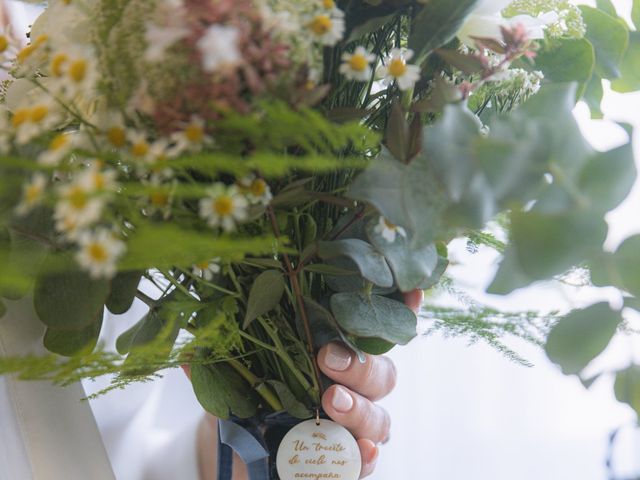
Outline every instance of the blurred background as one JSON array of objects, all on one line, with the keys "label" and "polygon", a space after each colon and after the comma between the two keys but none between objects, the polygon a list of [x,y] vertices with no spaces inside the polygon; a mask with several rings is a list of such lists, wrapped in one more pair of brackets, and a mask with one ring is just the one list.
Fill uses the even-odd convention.
[{"label": "blurred background", "polygon": [[[465,480],[471,478],[485,480],[640,480],[640,430],[635,430],[635,416],[631,409],[618,403],[613,396],[612,378],[602,377],[587,391],[577,378],[564,376],[557,367],[549,362],[541,349],[514,338],[505,340],[506,344],[533,365],[525,368],[484,343],[471,344],[463,338],[445,338],[438,333],[417,338],[407,347],[394,349],[390,354],[398,366],[399,381],[395,392],[381,403],[391,412],[393,420],[391,441],[382,448],[377,470],[371,480],[407,479],[442,480]],[[193,396],[190,385],[181,371],[172,371],[153,385],[136,385],[124,392],[115,392],[91,402],[119,480],[138,478],[139,473],[125,466],[126,458],[133,453],[125,448],[134,438],[150,444],[149,449],[162,448],[173,431],[192,428],[201,415],[201,408]],[[619,300],[615,293],[602,289],[570,286],[566,283],[541,284],[505,297],[482,294],[497,267],[497,253],[483,246],[475,253],[469,252],[465,240],[451,244],[457,262],[449,272],[467,295],[481,303],[510,311],[539,310],[544,312],[565,311],[606,299],[614,303]],[[604,121],[590,120],[587,106],[579,104],[574,112],[584,132],[596,149],[608,149],[624,142],[627,133],[613,122],[622,121],[635,125],[636,136],[640,135],[640,95],[621,95],[608,91],[603,102]],[[606,246],[612,250],[628,235],[640,232],[640,183],[624,204],[608,216],[611,231]],[[592,366],[594,370],[624,367],[634,358],[640,363],[640,339],[619,334]],[[38,6],[22,6],[21,23],[26,27],[38,12]],[[121,332],[127,327],[127,321],[139,317],[135,312],[107,324]],[[632,0],[612,0],[618,10],[630,14]],[[128,422],[125,435],[131,437],[124,444],[114,441],[122,432],[124,422]],[[89,392],[98,390],[107,384],[100,382],[85,385]],[[431,321],[422,319],[421,328],[428,331]],[[610,436],[619,428],[619,436],[611,443]],[[606,466],[610,453],[614,456],[610,469]],[[142,415],[135,413],[143,402],[145,407]],[[636,158],[640,160],[640,150],[636,139]],[[437,300],[444,305],[451,300],[444,297]],[[115,338],[115,333],[106,331],[103,336]]]}]

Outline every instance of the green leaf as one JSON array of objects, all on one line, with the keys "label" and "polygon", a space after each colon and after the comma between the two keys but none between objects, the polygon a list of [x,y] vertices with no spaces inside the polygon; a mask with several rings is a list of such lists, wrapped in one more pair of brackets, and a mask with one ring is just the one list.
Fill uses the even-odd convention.
[{"label": "green leaf", "polygon": [[313,413],[301,402],[296,398],[287,385],[282,382],[274,380],[270,380],[266,382],[272,386],[285,409],[290,415],[296,418],[304,420],[312,417]]},{"label": "green leaf", "polygon": [[565,39],[554,43],[552,49],[543,50],[538,53],[535,59],[536,68],[543,72],[546,80],[558,83],[570,82],[575,81],[581,84],[586,84],[590,79],[594,70],[596,57],[594,49],[590,42],[585,39]]},{"label": "green leaf", "polygon": [[415,52],[417,65],[421,63],[431,51],[446,44],[453,39],[469,14],[473,11],[477,4],[478,0],[459,0],[453,3],[448,0],[429,0],[422,8],[414,18],[409,39],[409,47]]},{"label": "green leaf", "polygon": [[640,235],[635,235],[628,238],[622,243],[614,254],[613,259],[623,283],[623,287],[635,296],[640,297]]},{"label": "green leaf", "polygon": [[627,93],[640,90],[640,32],[634,31],[630,33],[629,46],[626,51],[620,66],[620,77],[612,81],[611,86],[613,90],[622,93]]},{"label": "green leaf", "polygon": [[279,303],[285,289],[285,285],[282,272],[275,270],[266,270],[256,277],[249,294],[246,314],[244,320],[243,329],[246,329],[253,320],[275,308]]},{"label": "green leaf", "polygon": [[348,333],[361,337],[377,337],[396,344],[406,344],[416,336],[417,319],[415,314],[402,303],[377,295],[368,296],[360,293],[336,293],[330,299],[332,313],[340,326]]},{"label": "green leaf", "polygon": [[304,267],[304,271],[325,275],[338,276],[352,276],[358,273],[357,271],[347,269],[332,265],[326,264],[311,264]]},{"label": "green leaf", "polygon": [[618,16],[616,9],[611,0],[596,0],[596,4],[597,8],[601,10],[611,16],[615,18],[619,17]]},{"label": "green leaf", "polygon": [[138,271],[120,272],[111,282],[110,293],[106,301],[106,308],[113,314],[124,314],[130,309],[135,299],[140,281],[142,277],[142,272]]},{"label": "green leaf", "polygon": [[637,175],[633,149],[630,142],[622,146],[606,152],[600,152],[593,156],[581,173],[578,186],[581,192],[589,198],[595,211],[602,212],[607,212],[614,209],[627,197],[634,185]]},{"label": "green leaf", "polygon": [[438,257],[435,245],[431,244],[415,248],[410,238],[397,234],[394,242],[390,242],[384,238],[376,231],[377,221],[373,220],[369,222],[367,230],[371,243],[383,254],[391,267],[398,287],[401,291],[406,292],[418,288],[427,288],[423,285],[430,283],[435,269],[438,263]]},{"label": "green leaf", "polygon": [[390,153],[400,162],[405,163],[409,160],[410,143],[409,138],[409,124],[407,123],[405,113],[399,103],[394,103],[391,108],[387,124],[385,139],[385,143]]},{"label": "green leaf", "polygon": [[352,341],[358,349],[362,350],[362,351],[371,355],[382,355],[389,352],[391,350],[396,346],[395,344],[379,338],[371,338],[356,337],[351,339]]},{"label": "green leaf", "polygon": [[101,310],[95,319],[95,322],[80,330],[71,330],[59,329],[48,327],[44,336],[43,343],[46,349],[54,353],[65,356],[70,357],[83,351],[92,351],[96,346],[102,326],[104,310]]},{"label": "green leaf", "polygon": [[608,304],[603,302],[591,306],[583,310],[576,310],[561,319],[553,328],[549,334],[545,348],[547,354],[551,361],[559,365],[565,374],[576,374],[583,370],[593,359],[602,353],[611,340],[622,320],[620,312],[611,310]]},{"label": "green leaf", "polygon": [[633,22],[636,29],[636,30],[640,30],[640,0],[633,0],[631,16]]},{"label": "green leaf", "polygon": [[191,379],[196,397],[204,409],[215,416],[226,420],[233,414],[240,418],[249,418],[257,414],[258,402],[252,389],[244,379],[227,364],[219,363],[205,365],[194,363],[191,367]]},{"label": "green leaf", "polygon": [[392,21],[396,17],[397,13],[394,13],[389,15],[379,16],[367,19],[366,21],[356,26],[351,31],[346,41],[348,43],[359,39],[364,36],[375,32]]},{"label": "green leaf", "polygon": [[596,56],[596,65],[595,70],[596,74],[602,78],[609,79],[614,79],[620,77],[620,65],[629,42],[629,31],[621,21],[597,9],[583,5],[579,6],[587,28],[586,37],[592,44],[594,48]]},{"label": "green leaf", "polygon": [[74,260],[60,256],[49,258],[43,268],[43,272],[36,282],[34,294],[34,306],[40,320],[47,326],[55,329],[70,330],[78,330],[83,329],[95,323],[97,315],[102,311],[109,292],[109,281],[93,279],[85,272],[78,269]]},{"label": "green leaf", "polygon": [[593,75],[587,86],[583,97],[590,109],[592,119],[602,119],[604,115],[601,108],[601,104],[604,96],[604,91],[601,78],[596,75]]},{"label": "green leaf", "polygon": [[618,401],[625,403],[633,409],[640,420],[640,366],[636,365],[633,365],[626,369],[617,372],[614,387],[615,396]]},{"label": "green leaf", "polygon": [[137,323],[119,336],[116,342],[116,348],[119,353],[123,355],[129,353],[137,347],[142,347],[156,341],[160,347],[161,346],[170,348],[173,344],[179,331],[176,319],[161,308],[153,308]]},{"label": "green leaf", "polygon": [[364,278],[381,287],[391,287],[394,283],[391,271],[384,257],[368,243],[362,240],[352,238],[348,239],[322,242],[318,242],[318,253],[321,258],[326,259],[330,259],[338,257],[348,257],[356,263],[360,272]]}]

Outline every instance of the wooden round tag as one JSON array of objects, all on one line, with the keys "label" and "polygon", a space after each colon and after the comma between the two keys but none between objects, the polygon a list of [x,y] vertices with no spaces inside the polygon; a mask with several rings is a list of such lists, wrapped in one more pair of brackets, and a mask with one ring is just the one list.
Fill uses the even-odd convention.
[{"label": "wooden round tag", "polygon": [[281,480],[311,479],[316,480],[325,479],[358,480],[361,469],[361,458],[358,445],[351,433],[343,427],[332,421],[321,419],[318,426],[316,420],[308,420],[297,425],[286,434],[279,447],[276,460],[277,470]]}]

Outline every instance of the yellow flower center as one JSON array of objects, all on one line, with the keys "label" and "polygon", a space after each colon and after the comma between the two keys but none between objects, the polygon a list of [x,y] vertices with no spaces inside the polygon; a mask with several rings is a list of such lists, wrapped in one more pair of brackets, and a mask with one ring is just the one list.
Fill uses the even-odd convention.
[{"label": "yellow flower center", "polygon": [[84,208],[88,202],[87,194],[82,188],[78,187],[74,187],[67,195],[67,199],[74,209],[79,210]]},{"label": "yellow flower center", "polygon": [[359,72],[365,71],[368,66],[368,62],[364,55],[358,54],[353,54],[349,61],[349,65],[352,70]]},{"label": "yellow flower center", "polygon": [[194,143],[202,143],[204,136],[204,129],[200,125],[196,124],[190,124],[184,131],[185,136],[189,142]]},{"label": "yellow flower center", "polygon": [[98,263],[103,263],[107,261],[109,257],[107,249],[101,244],[97,242],[93,242],[88,246],[87,251],[88,254],[91,259],[92,260]]},{"label": "yellow flower center", "polygon": [[327,15],[317,15],[308,25],[311,31],[315,34],[319,36],[325,35],[331,30],[332,24],[331,18]]},{"label": "yellow flower center", "polygon": [[0,53],[4,52],[8,49],[9,45],[9,41],[7,37],[4,35],[0,35]]},{"label": "yellow flower center", "polygon": [[388,71],[390,75],[396,78],[402,77],[405,73],[407,69],[407,65],[406,65],[405,61],[399,58],[394,58],[390,63],[388,67]]},{"label": "yellow flower center", "polygon": [[28,186],[25,190],[25,199],[27,204],[31,205],[37,202],[40,197],[42,192],[42,188],[38,185],[33,184]]},{"label": "yellow flower center", "polygon": [[79,59],[71,63],[68,73],[70,78],[76,83],[80,83],[84,81],[87,75],[88,65],[87,61],[83,59]]},{"label": "yellow flower center", "polygon": [[120,148],[124,146],[126,142],[126,131],[121,127],[115,126],[108,129],[106,133],[109,143],[116,148]]},{"label": "yellow flower center", "polygon": [[31,109],[30,116],[30,120],[34,123],[40,123],[46,118],[49,113],[49,108],[45,105],[39,105]]},{"label": "yellow flower center", "polygon": [[20,108],[15,111],[13,116],[12,119],[12,124],[14,128],[16,128],[20,126],[26,122],[28,120],[30,112],[29,109],[25,108]]},{"label": "yellow flower center", "polygon": [[64,53],[58,53],[54,55],[51,61],[50,69],[54,76],[59,77],[63,76],[64,73],[63,69],[64,65],[68,60],[68,56]]},{"label": "yellow flower center", "polygon": [[48,40],[48,35],[40,35],[29,45],[23,48],[17,55],[17,59],[19,63],[23,63],[43,44]]},{"label": "yellow flower center", "polygon": [[64,134],[60,134],[58,135],[52,139],[49,145],[49,150],[52,151],[58,151],[62,150],[65,146],[67,146],[69,142],[69,138],[68,135]]},{"label": "yellow flower center", "polygon": [[233,211],[233,200],[231,196],[226,195],[222,195],[214,200],[213,204],[213,208],[214,212],[220,216],[230,216]]},{"label": "yellow flower center", "polygon": [[250,187],[250,191],[254,196],[259,197],[263,196],[266,192],[267,188],[267,185],[265,181],[261,179],[257,179],[252,182],[252,183]]},{"label": "yellow flower center", "polygon": [[99,172],[96,172],[93,177],[93,184],[96,190],[101,190],[105,189],[107,182],[106,177],[103,173]]},{"label": "yellow flower center", "polygon": [[335,4],[334,0],[323,0],[322,3],[324,8],[327,9],[331,9],[335,8]]},{"label": "yellow flower center", "polygon": [[157,207],[162,207],[166,206],[169,202],[169,196],[166,191],[157,190],[152,192],[149,197],[151,204]]},{"label": "yellow flower center", "polygon": [[209,267],[209,262],[207,261],[203,261],[203,262],[196,264],[196,267],[201,270],[207,270]]},{"label": "yellow flower center", "polygon": [[146,156],[149,151],[149,147],[148,143],[144,142],[137,142],[132,146],[131,150],[132,154],[136,157],[142,157]]}]

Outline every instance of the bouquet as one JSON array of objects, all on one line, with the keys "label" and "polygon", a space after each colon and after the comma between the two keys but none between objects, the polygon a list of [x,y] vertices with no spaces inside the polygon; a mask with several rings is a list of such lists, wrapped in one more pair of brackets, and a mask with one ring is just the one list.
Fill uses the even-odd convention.
[{"label": "bouquet", "polygon": [[[43,342],[52,355],[0,359],[0,373],[16,373],[26,379],[48,379],[61,384],[113,373],[112,389],[153,378],[165,369],[189,364],[195,395],[208,412],[251,430],[264,445],[264,426],[285,411],[289,422],[321,418],[320,399],[324,381],[314,360],[317,347],[337,339],[357,353],[381,354],[416,337],[416,315],[402,303],[402,293],[436,288],[446,280],[449,241],[459,237],[500,250],[504,256],[488,292],[502,294],[573,271],[589,272],[592,284],[618,288],[620,305],[598,304],[557,319],[544,342],[547,353],[568,374],[579,374],[625,323],[623,311],[639,308],[640,236],[629,237],[614,253],[602,250],[607,231],[604,215],[625,199],[636,177],[631,143],[600,153],[588,146],[571,114],[576,101],[585,100],[598,118],[605,80],[617,91],[637,91],[640,38],[608,2],[577,7],[565,0],[428,0],[53,0],[31,29],[26,46],[9,31],[0,36],[2,65],[12,77],[3,83],[0,122],[0,293],[9,301],[29,294],[46,331]],[[495,339],[498,331],[526,334],[526,315],[514,322],[484,321],[470,311],[452,313],[427,305],[424,313],[441,329]],[[118,338],[116,353],[97,343],[105,312],[126,313],[136,298],[148,304],[148,313]],[[638,411],[639,366],[616,372],[616,395]],[[325,478],[315,470],[286,478]],[[158,296],[140,289],[141,281],[157,286]],[[506,244],[490,232],[507,232]]]}]

